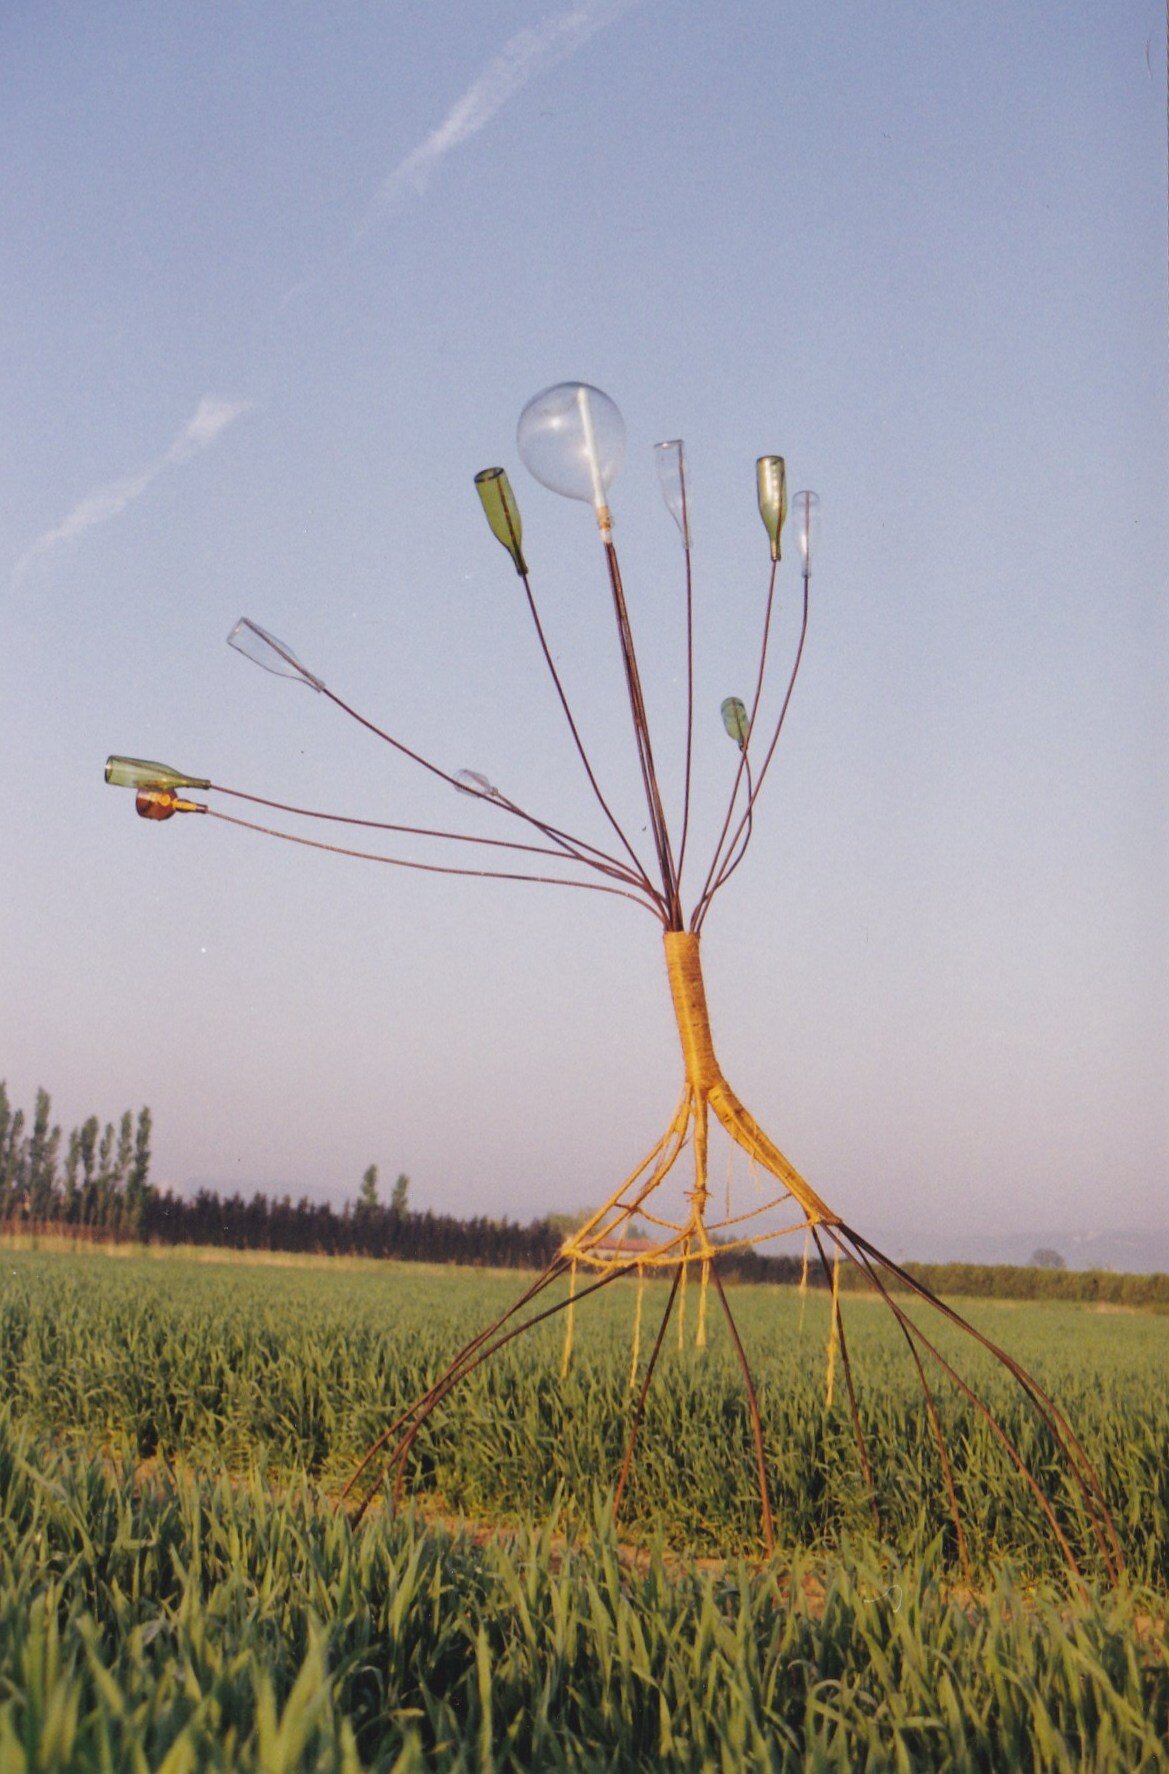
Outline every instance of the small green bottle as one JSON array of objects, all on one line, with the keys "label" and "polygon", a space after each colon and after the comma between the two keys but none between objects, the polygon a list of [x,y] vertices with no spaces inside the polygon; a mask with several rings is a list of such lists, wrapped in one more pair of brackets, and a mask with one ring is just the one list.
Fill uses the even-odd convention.
[{"label": "small green bottle", "polygon": [[498,466],[481,470],[475,477],[475,485],[492,532],[508,551],[520,576],[527,576],[527,567],[522,551],[522,523],[516,499],[505,470]]},{"label": "small green bottle", "polygon": [[107,759],[105,766],[105,781],[114,786],[173,790],[180,788],[208,789],[212,786],[209,779],[200,779],[162,763],[112,754]]},{"label": "small green bottle", "polygon": [[785,461],[781,456],[763,456],[757,460],[757,487],[759,510],[770,540],[772,562],[778,562],[781,557],[781,534],[788,510]]}]

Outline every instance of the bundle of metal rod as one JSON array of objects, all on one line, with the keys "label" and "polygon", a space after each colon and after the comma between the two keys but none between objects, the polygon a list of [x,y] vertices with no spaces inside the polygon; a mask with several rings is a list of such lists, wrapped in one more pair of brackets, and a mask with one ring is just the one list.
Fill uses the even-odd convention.
[{"label": "bundle of metal rod", "polygon": [[[667,931],[666,956],[687,1082],[681,1100],[663,1135],[619,1188],[564,1242],[556,1259],[507,1312],[457,1354],[427,1391],[377,1439],[359,1466],[345,1494],[379,1453],[384,1459],[355,1516],[359,1520],[385,1476],[393,1473],[395,1502],[403,1495],[409,1458],[425,1425],[461,1382],[500,1348],[557,1313],[572,1312],[588,1297],[618,1277],[670,1269],[674,1275],[661,1323],[639,1388],[616,1485],[614,1508],[619,1511],[631,1480],[636,1443],[670,1319],[680,1307],[686,1272],[695,1267],[713,1284],[742,1374],[756,1455],[762,1546],[771,1555],[775,1533],[758,1396],[748,1360],[719,1269],[743,1248],[809,1230],[831,1300],[827,1393],[831,1409],[831,1373],[839,1352],[863,1487],[878,1533],[882,1522],[876,1484],[861,1420],[839,1286],[841,1258],[861,1273],[893,1314],[910,1351],[937,1451],[960,1559],[969,1579],[971,1567],[952,1464],[921,1353],[933,1360],[978,1413],[1037,1502],[1073,1577],[1083,1582],[1082,1566],[1050,1499],[994,1410],[895,1298],[881,1272],[945,1318],[1000,1363],[1022,1389],[1056,1444],[1070,1487],[1110,1580],[1124,1569],[1120,1546],[1099,1479],[1063,1414],[1021,1365],[852,1229],[822,1201],[747,1112],[727,1084],[715,1054],[701,972],[698,936]],[[707,1113],[713,1113],[738,1149],[784,1185],[780,1193],[738,1215],[707,1219],[706,1134]],[[685,1217],[657,1215],[649,1205],[688,1146],[694,1154],[694,1177]],[[804,1211],[798,1221],[727,1239],[719,1234],[766,1217],[792,1201]],[[505,1330],[511,1319],[556,1280],[571,1276],[569,1295]],[[575,1286],[578,1266],[590,1270],[596,1279],[582,1289]],[[627,1244],[633,1223],[657,1236]]]}]

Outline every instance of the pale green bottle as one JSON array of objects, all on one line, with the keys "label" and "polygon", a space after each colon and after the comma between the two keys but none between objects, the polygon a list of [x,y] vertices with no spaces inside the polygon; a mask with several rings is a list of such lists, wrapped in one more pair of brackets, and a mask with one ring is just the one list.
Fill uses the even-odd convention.
[{"label": "pale green bottle", "polygon": [[781,557],[781,534],[788,508],[785,461],[782,457],[773,455],[757,458],[757,489],[759,510],[770,540],[772,562],[778,562]]},{"label": "pale green bottle", "polygon": [[750,735],[750,722],[744,702],[736,697],[728,697],[721,704],[720,711],[724,727],[727,733],[736,743],[741,751],[745,751]]},{"label": "pale green bottle", "polygon": [[491,530],[511,556],[519,576],[526,576],[528,570],[522,551],[522,524],[517,502],[505,469],[491,466],[475,475],[475,485]]},{"label": "pale green bottle", "polygon": [[182,788],[211,789],[210,779],[200,779],[162,763],[112,754],[105,764],[105,781],[114,786],[173,790]]}]

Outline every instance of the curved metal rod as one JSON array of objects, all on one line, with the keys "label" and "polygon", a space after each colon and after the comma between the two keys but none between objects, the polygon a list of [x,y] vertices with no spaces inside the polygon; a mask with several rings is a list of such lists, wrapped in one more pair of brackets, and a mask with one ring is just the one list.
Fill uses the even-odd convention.
[{"label": "curved metal rod", "polygon": [[357,1526],[394,1461],[401,1444],[401,1438],[418,1420],[418,1427],[483,1346],[506,1323],[564,1273],[568,1267],[558,1256],[529,1289],[507,1310],[463,1347],[426,1391],[422,1394],[385,1429],[368,1450],[338,1500],[343,1502],[372,1458],[398,1434],[399,1442],[382,1464],[377,1476],[351,1520],[351,1526]]},{"label": "curved metal rod", "polygon": [[[291,815],[354,827],[463,843],[564,860],[566,853],[563,847],[540,846],[437,828],[422,828],[409,825],[342,815],[318,809],[309,809],[212,782],[210,791]],[[606,875],[633,883],[639,878],[622,866],[614,867],[582,857],[576,859]]]},{"label": "curved metal rod", "polygon": [[[467,792],[455,777],[383,730],[322,683],[318,687],[336,706],[401,754],[460,791]],[[554,830],[510,801],[492,796],[476,796],[513,814],[548,835]],[[568,841],[580,848],[591,850],[616,867],[620,867],[619,859],[574,838]]]},{"label": "curved metal rod", "polygon": [[[1118,1575],[1124,1570],[1124,1559],[1099,1477],[1068,1420],[1055,1402],[1017,1361],[916,1279],[842,1221],[838,1227],[858,1248],[866,1251],[910,1290],[933,1306],[987,1349],[1016,1379],[1050,1429],[1057,1443],[1067,1458],[1084,1502],[1099,1547],[1107,1565]],[[1104,1544],[1105,1533],[1112,1552]]]},{"label": "curved metal rod", "polygon": [[647,900],[637,892],[590,882],[512,872],[454,867],[425,863],[370,853],[309,839],[238,818],[209,808],[208,816],[241,828],[313,849],[416,871],[447,876],[461,876],[550,885],[608,894],[624,898],[657,915]]},{"label": "curved metal rod", "polygon": [[[732,850],[750,819],[780,738],[802,659],[807,634],[809,617],[808,576],[804,575],[802,616],[799,640],[791,673],[775,729],[751,798],[731,840]],[[700,931],[710,904],[726,876],[720,875],[699,902],[691,919],[691,930]]]},{"label": "curved metal rod", "polygon": [[[640,877],[606,852],[527,812],[497,790],[491,795],[484,795],[469,789],[464,791],[513,813],[532,824],[537,830],[550,838],[568,856],[600,872],[609,873],[636,886],[640,885]],[[665,906],[660,894],[651,884],[648,891],[652,896],[654,905],[664,925],[666,920]]]},{"label": "curved metal rod", "polygon": [[502,807],[549,836],[564,843],[565,847],[581,861],[587,860],[578,854],[579,850],[587,850],[619,869],[623,866],[618,859],[579,840],[573,839],[542,822],[502,796],[494,795],[479,795],[473,790],[468,790],[451,774],[392,736],[350,705],[319,678],[308,670],[271,635],[265,635],[266,642],[300,679],[324,695],[344,712],[404,756],[455,788]]},{"label": "curved metal rod", "polygon": [[765,618],[755,688],[749,713],[746,740],[740,748],[740,754],[723,823],[698,903],[700,907],[710,891],[733,815],[759,708],[766,663],[778,568],[778,559],[771,563],[765,607]]},{"label": "curved metal rod", "polygon": [[745,855],[753,834],[753,802],[755,790],[749,760],[745,760],[745,770],[747,785],[746,831],[740,842],[738,850],[721,871],[711,891],[711,895],[726,882],[735,871]]},{"label": "curved metal rod", "polygon": [[[894,1300],[870,1262],[866,1261],[865,1266],[886,1302],[907,1333],[915,1337],[972,1403],[987,1423],[1039,1504],[1071,1572],[1083,1589],[1083,1574],[1049,1499],[1024,1461],[1015,1444],[994,1413],[952,1364],[945,1359],[919,1326]],[[1091,1507],[1086,1511],[1111,1576],[1115,1576],[1108,1550],[1103,1544],[1093,1511]],[[1067,1462],[1086,1503],[1088,1499],[1082,1478],[1072,1459]],[[1067,1450],[1047,1415],[1037,1406],[1066,1455]],[[873,1253],[883,1266],[893,1267],[879,1252]],[[862,1251],[862,1242],[857,1234],[850,1234],[858,1249]],[[974,1336],[978,1335],[970,1325],[964,1325]]]},{"label": "curved metal rod", "polygon": [[485,1349],[448,1376],[441,1388],[412,1423],[386,1464],[387,1473],[396,1464],[398,1471],[395,1486],[395,1505],[400,1501],[405,1475],[406,1463],[418,1435],[432,1414],[458,1384],[508,1343],[546,1319],[572,1307],[580,1300],[597,1291],[619,1277],[630,1273],[637,1264],[631,1263],[613,1270],[583,1290],[570,1292],[566,1298],[543,1310],[502,1336],[490,1347]]},{"label": "curved metal rod", "polygon": [[679,1265],[676,1270],[670,1292],[635,1409],[614,1497],[613,1515],[616,1522],[631,1467],[635,1441],[639,1429],[653,1376],[678,1291],[683,1267]]},{"label": "curved metal rod", "polygon": [[386,1445],[391,1438],[421,1407],[455,1365],[467,1358],[510,1318],[563,1272],[567,1265],[557,1256],[518,1299],[501,1315],[463,1346],[436,1381],[378,1436],[366,1451],[339,1496],[338,1504],[343,1503],[372,1458]]},{"label": "curved metal rod", "polygon": [[[691,794],[694,709],[693,584],[691,550],[689,542],[684,540],[687,655],[687,717],[682,827],[676,873],[680,893],[689,826]],[[686,499],[684,468],[682,474],[683,528],[685,537],[686,525]]]},{"label": "curved metal rod", "polygon": [[665,814],[653,759],[651,739],[617,553],[609,538],[604,545],[634,729],[636,746],[650,820],[660,867],[669,928],[681,929],[681,916],[676,875]]},{"label": "curved metal rod", "polygon": [[547,641],[532,589],[529,574],[523,573],[522,578],[528,605],[544,658],[551,676],[574,742],[588,779],[598,803],[632,862],[638,876],[646,888],[657,897],[649,876],[602,793],[580,735]]},{"label": "curved metal rod", "polygon": [[401,1465],[407,1457],[419,1432],[434,1411],[454,1387],[509,1343],[532,1328],[622,1276],[630,1273],[637,1267],[635,1258],[630,1263],[612,1270],[596,1282],[534,1315],[498,1338],[456,1369],[456,1363],[452,1365],[426,1396],[416,1417],[382,1466],[377,1479],[353,1518],[352,1526],[358,1525],[382,1480],[395,1465]]},{"label": "curved metal rod", "polygon": [[[879,1537],[881,1530],[880,1518],[875,1485],[859,1415],[838,1290],[833,1298],[832,1277],[816,1226],[810,1222],[810,1228],[832,1302],[830,1309],[834,1314],[837,1337],[841,1353],[850,1405],[850,1410],[862,1473],[867,1485],[873,1515],[875,1531]],[[847,1252],[854,1264],[856,1259]]]},{"label": "curved metal rod", "polygon": [[761,1418],[753,1379],[744,1348],[728,1302],[716,1261],[711,1261],[710,1271],[726,1318],[745,1383],[754,1440],[761,1504],[763,1535],[767,1557],[773,1557],[775,1549],[772,1511],[766,1469],[765,1454]]}]

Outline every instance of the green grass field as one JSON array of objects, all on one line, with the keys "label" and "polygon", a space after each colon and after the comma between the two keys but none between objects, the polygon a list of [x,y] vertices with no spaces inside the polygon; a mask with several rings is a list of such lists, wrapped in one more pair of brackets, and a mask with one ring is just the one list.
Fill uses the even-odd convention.
[{"label": "green grass field", "polygon": [[[829,1413],[823,1402],[827,1300],[776,1289],[736,1289],[732,1300],[759,1382],[780,1554],[761,1564],[752,1446],[738,1369],[713,1314],[708,1349],[695,1350],[693,1295],[681,1351],[671,1328],[618,1541],[607,1521],[609,1496],[627,1425],[632,1285],[618,1284],[578,1309],[574,1363],[561,1380],[562,1321],[553,1320],[472,1378],[433,1421],[409,1469],[410,1513],[376,1512],[354,1536],[331,1502],[365,1443],[522,1284],[522,1277],[401,1266],[313,1268],[4,1252],[0,1269],[0,1768],[687,1769],[1153,1769],[1168,1766],[1169,1688],[1165,1627],[1169,1564],[1169,1319],[1065,1305],[971,1304],[968,1315],[1025,1362],[1067,1410],[1103,1480],[1129,1562],[1126,1588],[1070,1591],[1038,1510],[971,1409],[939,1388],[939,1406],[976,1561],[975,1594],[960,1583],[936,1455],[906,1348],[883,1305],[850,1296],[845,1316],[882,1513],[879,1538],[862,1493],[844,1390]],[[973,1365],[1023,1452],[1054,1485],[1060,1518],[1092,1573],[1090,1539],[1054,1472],[1051,1447],[997,1369]],[[647,1335],[666,1292],[647,1293]]]}]

